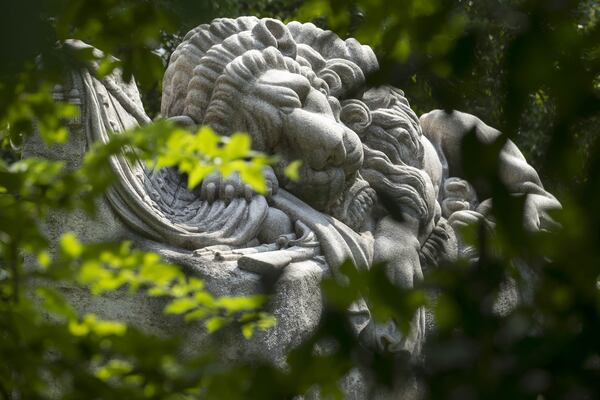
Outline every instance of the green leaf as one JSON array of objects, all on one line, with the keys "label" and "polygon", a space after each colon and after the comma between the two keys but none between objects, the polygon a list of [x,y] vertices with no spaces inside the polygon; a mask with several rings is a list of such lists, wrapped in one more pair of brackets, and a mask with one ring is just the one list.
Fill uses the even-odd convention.
[{"label": "green leaf", "polygon": [[148,263],[145,258],[144,264],[139,270],[139,279],[143,282],[152,284],[158,286],[165,286],[173,281],[183,279],[183,275],[180,269],[177,266],[160,263],[155,265]]},{"label": "green leaf", "polygon": [[113,359],[103,366],[97,369],[95,373],[96,377],[100,379],[105,381],[113,377],[125,375],[129,373],[133,370],[133,366],[129,361]]},{"label": "green leaf", "polygon": [[206,291],[197,291],[194,295],[194,300],[199,304],[197,305],[201,305],[205,307],[214,307],[215,305],[215,299],[213,295]]},{"label": "green leaf", "polygon": [[207,126],[201,126],[197,132],[193,142],[193,146],[191,149],[199,152],[205,155],[213,158],[221,155],[221,149],[219,149],[220,138],[213,130],[213,129]]},{"label": "green leaf", "polygon": [[258,327],[262,330],[266,330],[276,325],[277,321],[276,317],[272,315],[265,312],[260,312],[258,321],[256,323]]},{"label": "green leaf", "polygon": [[410,36],[404,33],[397,41],[393,50],[394,57],[401,61],[407,60],[411,53],[411,47]]},{"label": "green leaf", "polygon": [[195,310],[194,310],[186,314],[185,313],[184,320],[186,321],[190,321],[202,319],[209,315],[209,310],[205,308],[200,308]]},{"label": "green leaf", "polygon": [[184,298],[178,298],[170,302],[165,308],[165,313],[170,314],[182,314],[191,310],[197,307],[197,303],[191,298],[186,297]]},{"label": "green leaf", "polygon": [[262,169],[254,168],[251,166],[247,166],[240,170],[240,178],[247,184],[252,187],[254,191],[261,194],[266,194],[267,190],[266,180],[263,173],[262,174]]},{"label": "green leaf", "polygon": [[83,246],[82,245],[77,238],[75,234],[71,232],[67,232],[62,235],[60,239],[60,246],[62,253],[72,258],[76,258],[80,256],[83,250]]},{"label": "green leaf", "polygon": [[284,171],[284,175],[294,182],[298,181],[300,178],[299,173],[299,169],[302,164],[302,160],[294,160],[285,167]]},{"label": "green leaf", "polygon": [[84,323],[76,321],[77,320],[71,320],[68,325],[69,332],[74,336],[86,336],[90,331],[90,329],[88,325]]},{"label": "green leaf", "polygon": [[237,132],[239,133],[235,133],[230,137],[223,150],[223,157],[226,161],[238,159],[248,157],[251,149],[251,140],[250,136],[246,133],[241,133]]},{"label": "green leaf", "polygon": [[153,288],[149,288],[146,293],[150,296],[165,296],[169,295],[169,288],[165,287],[151,287]]},{"label": "green leaf", "polygon": [[247,168],[248,162],[244,160],[234,160],[221,164],[219,167],[219,171],[222,177],[228,177],[235,173]]},{"label": "green leaf", "polygon": [[190,290],[194,291],[199,290],[203,290],[204,288],[204,282],[200,279],[194,277],[190,277],[192,278],[189,278],[188,283]]},{"label": "green leaf", "polygon": [[216,166],[207,165],[198,163],[188,174],[188,188],[191,189],[195,188],[206,176],[212,173],[216,170]]},{"label": "green leaf", "polygon": [[251,296],[240,296],[222,297],[217,299],[216,306],[223,308],[230,314],[236,313],[242,311],[254,310],[260,307],[267,301],[268,297],[264,295],[255,295]]},{"label": "green leaf", "polygon": [[95,314],[88,313],[83,316],[82,321],[78,321],[74,319],[69,322],[69,331],[75,336],[85,336],[92,332],[100,337],[113,336],[120,336],[124,335],[127,329],[126,325],[120,322],[112,321],[99,320]]},{"label": "green leaf", "polygon": [[36,295],[42,299],[44,307],[44,309],[52,313],[65,317],[69,319],[74,319],[78,316],[73,308],[65,299],[60,293],[55,290],[48,287],[37,287],[35,290]]},{"label": "green leaf", "polygon": [[93,323],[92,328],[95,334],[102,337],[107,336],[123,336],[127,330],[127,326],[123,323],[116,321],[108,321],[98,320]]},{"label": "green leaf", "polygon": [[47,251],[42,251],[38,252],[37,257],[38,262],[43,269],[45,269],[50,265],[52,261],[51,257]]},{"label": "green leaf", "polygon": [[242,326],[242,333],[244,337],[248,340],[252,338],[254,332],[255,324],[251,323],[250,323]]},{"label": "green leaf", "polygon": [[216,331],[226,325],[227,321],[225,318],[219,317],[212,317],[206,321],[205,326],[208,332],[208,333],[212,333]]}]

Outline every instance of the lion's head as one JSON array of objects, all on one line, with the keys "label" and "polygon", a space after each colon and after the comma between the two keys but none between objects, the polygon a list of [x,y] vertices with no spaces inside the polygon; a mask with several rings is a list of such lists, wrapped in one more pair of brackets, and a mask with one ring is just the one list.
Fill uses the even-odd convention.
[{"label": "lion's head", "polygon": [[[281,21],[248,19],[233,23],[222,20],[194,31],[180,47],[165,76],[163,102],[162,106],[164,117],[186,115],[199,124],[209,125],[224,136],[237,131],[246,131],[252,136],[254,149],[279,156],[281,160],[274,169],[282,187],[288,190],[318,210],[344,218],[345,213],[338,213],[341,204],[351,209],[353,214],[364,214],[372,203],[373,193],[357,175],[363,161],[363,147],[356,133],[340,121],[341,106],[336,96],[343,96],[346,90],[364,83],[364,74],[359,64],[367,68],[374,57],[371,50],[354,42],[346,43],[334,35],[323,36],[323,31],[312,25],[291,26],[294,34]],[[303,161],[298,182],[289,182],[282,172],[290,162],[298,159]],[[336,45],[329,47],[336,57],[327,59],[321,54],[329,48],[323,44],[326,40]],[[318,42],[317,50],[301,41]],[[362,58],[364,62],[357,64],[347,58]],[[303,35],[303,28],[316,34],[312,36]]]}]

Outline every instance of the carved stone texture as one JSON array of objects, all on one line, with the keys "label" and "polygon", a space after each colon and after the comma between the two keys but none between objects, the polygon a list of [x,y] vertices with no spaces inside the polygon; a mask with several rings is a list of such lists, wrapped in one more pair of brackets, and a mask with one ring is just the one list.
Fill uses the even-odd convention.
[{"label": "carved stone texture", "polygon": [[[466,181],[461,166],[460,142],[472,129],[484,143],[495,139],[499,133],[469,113],[433,111],[418,119],[401,90],[388,86],[366,88],[365,77],[379,67],[372,49],[352,39],[345,40],[312,24],[242,17],[235,19],[219,19],[191,30],[173,53],[163,80],[162,116],[191,129],[205,124],[224,136],[237,131],[249,132],[256,150],[280,156],[280,161],[266,172],[270,191],[265,197],[248,191],[238,178],[209,177],[191,191],[187,189],[186,177],[174,169],[154,170],[116,155],[110,163],[120,180],[106,195],[109,205],[140,245],[154,250],[204,279],[209,287],[219,294],[249,294],[264,291],[263,281],[276,282],[271,311],[278,317],[279,325],[247,342],[233,333],[223,350],[227,357],[266,357],[281,363],[287,351],[312,333],[318,323],[322,309],[319,283],[324,274],[338,275],[338,267],[348,258],[361,270],[383,261],[391,282],[399,287],[412,288],[429,269],[460,254],[474,259],[477,255],[457,240],[454,229],[489,217],[491,202],[484,183]],[[123,82],[116,73],[99,81],[91,70],[75,72],[70,91],[82,103],[83,126],[88,142],[104,141],[130,127],[149,122],[134,84]],[[554,224],[547,211],[561,206],[555,198],[544,190],[538,176],[513,143],[507,142],[500,156],[502,178],[513,193],[527,195],[524,223],[528,229],[550,229]],[[366,346],[394,353],[410,353],[416,362],[432,316],[420,309],[413,318],[409,334],[403,336],[392,321],[380,325],[372,322],[367,301],[360,299],[347,311],[358,336]],[[301,159],[300,179],[293,183],[284,174],[286,165]],[[519,300],[513,285],[499,301],[499,312]],[[167,326],[172,321],[148,312],[140,325]],[[194,327],[191,342],[201,346],[205,338]]]}]

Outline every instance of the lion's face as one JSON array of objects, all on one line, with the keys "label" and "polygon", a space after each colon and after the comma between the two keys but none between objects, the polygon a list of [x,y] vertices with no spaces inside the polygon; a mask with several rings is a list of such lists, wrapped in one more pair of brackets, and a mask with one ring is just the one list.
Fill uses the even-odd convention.
[{"label": "lion's face", "polygon": [[[235,125],[238,130],[247,129],[253,137],[257,149],[278,155],[282,161],[274,168],[282,186],[318,210],[327,212],[348,187],[348,183],[354,180],[363,160],[362,146],[357,134],[340,122],[335,108],[337,100],[327,95],[327,85],[317,78],[312,83],[304,76],[281,70],[269,70],[254,83],[249,85],[239,103],[243,110],[239,114],[243,122]],[[300,179],[296,182],[289,181],[283,174],[284,167],[295,160],[301,160],[302,164],[299,171]]]},{"label": "lion's face", "polygon": [[[281,70],[269,70],[247,86],[237,101],[239,109],[232,124],[235,130],[246,130],[252,135],[255,149],[279,156],[281,161],[273,168],[281,186],[318,210],[331,215],[356,228],[372,205],[374,194],[365,181],[359,178],[358,172],[363,162],[363,148],[359,136],[339,120],[340,106],[338,100],[329,96],[327,84],[315,76],[312,81],[303,75]],[[285,178],[284,168],[295,160],[303,161],[299,171],[299,180],[295,182]]]}]

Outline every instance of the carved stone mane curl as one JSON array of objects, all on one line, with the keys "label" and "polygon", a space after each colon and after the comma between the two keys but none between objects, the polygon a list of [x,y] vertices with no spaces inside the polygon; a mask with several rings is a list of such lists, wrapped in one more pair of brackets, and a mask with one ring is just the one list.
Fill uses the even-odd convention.
[{"label": "carved stone mane curl", "polygon": [[361,173],[370,185],[379,193],[383,193],[414,214],[419,220],[422,226],[426,226],[434,218],[436,201],[431,181],[427,174],[422,170],[424,149],[421,140],[421,127],[418,118],[410,107],[406,98],[400,90],[385,86],[367,91],[362,99],[371,110],[371,122],[364,130],[361,135],[365,157]]},{"label": "carved stone mane curl", "polygon": [[332,96],[340,97],[363,84],[366,75],[378,68],[377,60],[371,48],[360,44],[354,39],[343,40],[331,31],[325,31],[312,24],[291,23],[287,26],[277,20],[266,18],[240,17],[236,19],[216,19],[210,25],[206,24],[199,26],[188,33],[172,55],[163,82],[163,93],[161,105],[161,114],[165,117],[187,115],[199,123],[204,119],[204,115],[210,101],[216,80],[221,76],[226,66],[239,56],[250,50],[263,50],[269,47],[275,47],[284,55],[309,68],[328,83]]},{"label": "carved stone mane curl", "polygon": [[[311,69],[301,65],[290,57],[286,57],[273,47],[269,47],[262,51],[252,50],[246,52],[227,65],[223,74],[216,80],[210,101],[203,119],[202,123],[211,126],[217,132],[224,135],[240,130],[248,131],[256,148],[265,151],[272,147],[273,138],[263,137],[269,130],[264,130],[265,125],[274,128],[273,121],[263,121],[259,124],[255,123],[255,119],[260,117],[260,114],[236,106],[236,102],[240,96],[258,96],[258,94],[249,90],[254,82],[268,70],[281,70],[304,76],[315,87],[326,84],[319,79]],[[242,113],[242,118],[234,118],[235,115]]]},{"label": "carved stone mane curl", "polygon": [[295,41],[306,45],[315,50],[327,60],[340,59],[351,61],[357,65],[365,76],[366,75],[378,69],[378,61],[371,47],[365,45],[361,45],[356,39],[352,38],[344,40],[340,39],[338,35],[331,31],[321,29],[311,23],[302,23],[294,21],[287,25]]},{"label": "carved stone mane curl", "polygon": [[[368,90],[364,93],[362,100],[372,111],[371,116],[373,125],[388,129],[395,127],[401,127],[402,131],[397,133],[401,135],[383,140],[393,147],[385,152],[393,163],[404,164],[419,168],[423,168],[423,157],[424,151],[421,141],[422,131],[419,119],[411,108],[409,103],[401,90],[390,86],[382,86]],[[376,140],[373,134],[366,136],[367,141],[372,142]]]},{"label": "carved stone mane curl", "polygon": [[[209,32],[204,37],[203,47],[196,47],[194,42],[190,41],[191,45],[186,47],[180,45],[182,49],[179,55],[169,65],[163,85],[166,89],[163,93],[162,106],[163,116],[169,117],[179,115],[187,115],[199,123],[203,121],[205,112],[210,102],[216,81],[223,73],[226,67],[236,58],[251,50],[263,50],[269,47],[273,47],[286,56],[295,59],[296,55],[296,45],[286,27],[280,21],[268,19],[236,24],[241,29],[245,28],[254,23],[251,29],[238,32],[224,38],[220,35],[210,35],[213,25],[221,26],[220,20],[204,28],[200,27],[192,38],[201,36],[203,32]],[[192,74],[188,74],[188,69],[181,66],[194,63]],[[212,39],[212,46],[204,51]]]},{"label": "carved stone mane curl", "polygon": [[255,17],[241,17],[236,19],[223,18],[215,19],[209,24],[203,24],[188,32],[172,54],[163,81],[163,92],[161,104],[161,114],[166,117],[168,116],[183,115],[187,87],[193,75],[193,70],[200,62],[202,58],[214,45],[222,42],[227,38],[237,33],[249,30],[257,24],[259,20]]}]

